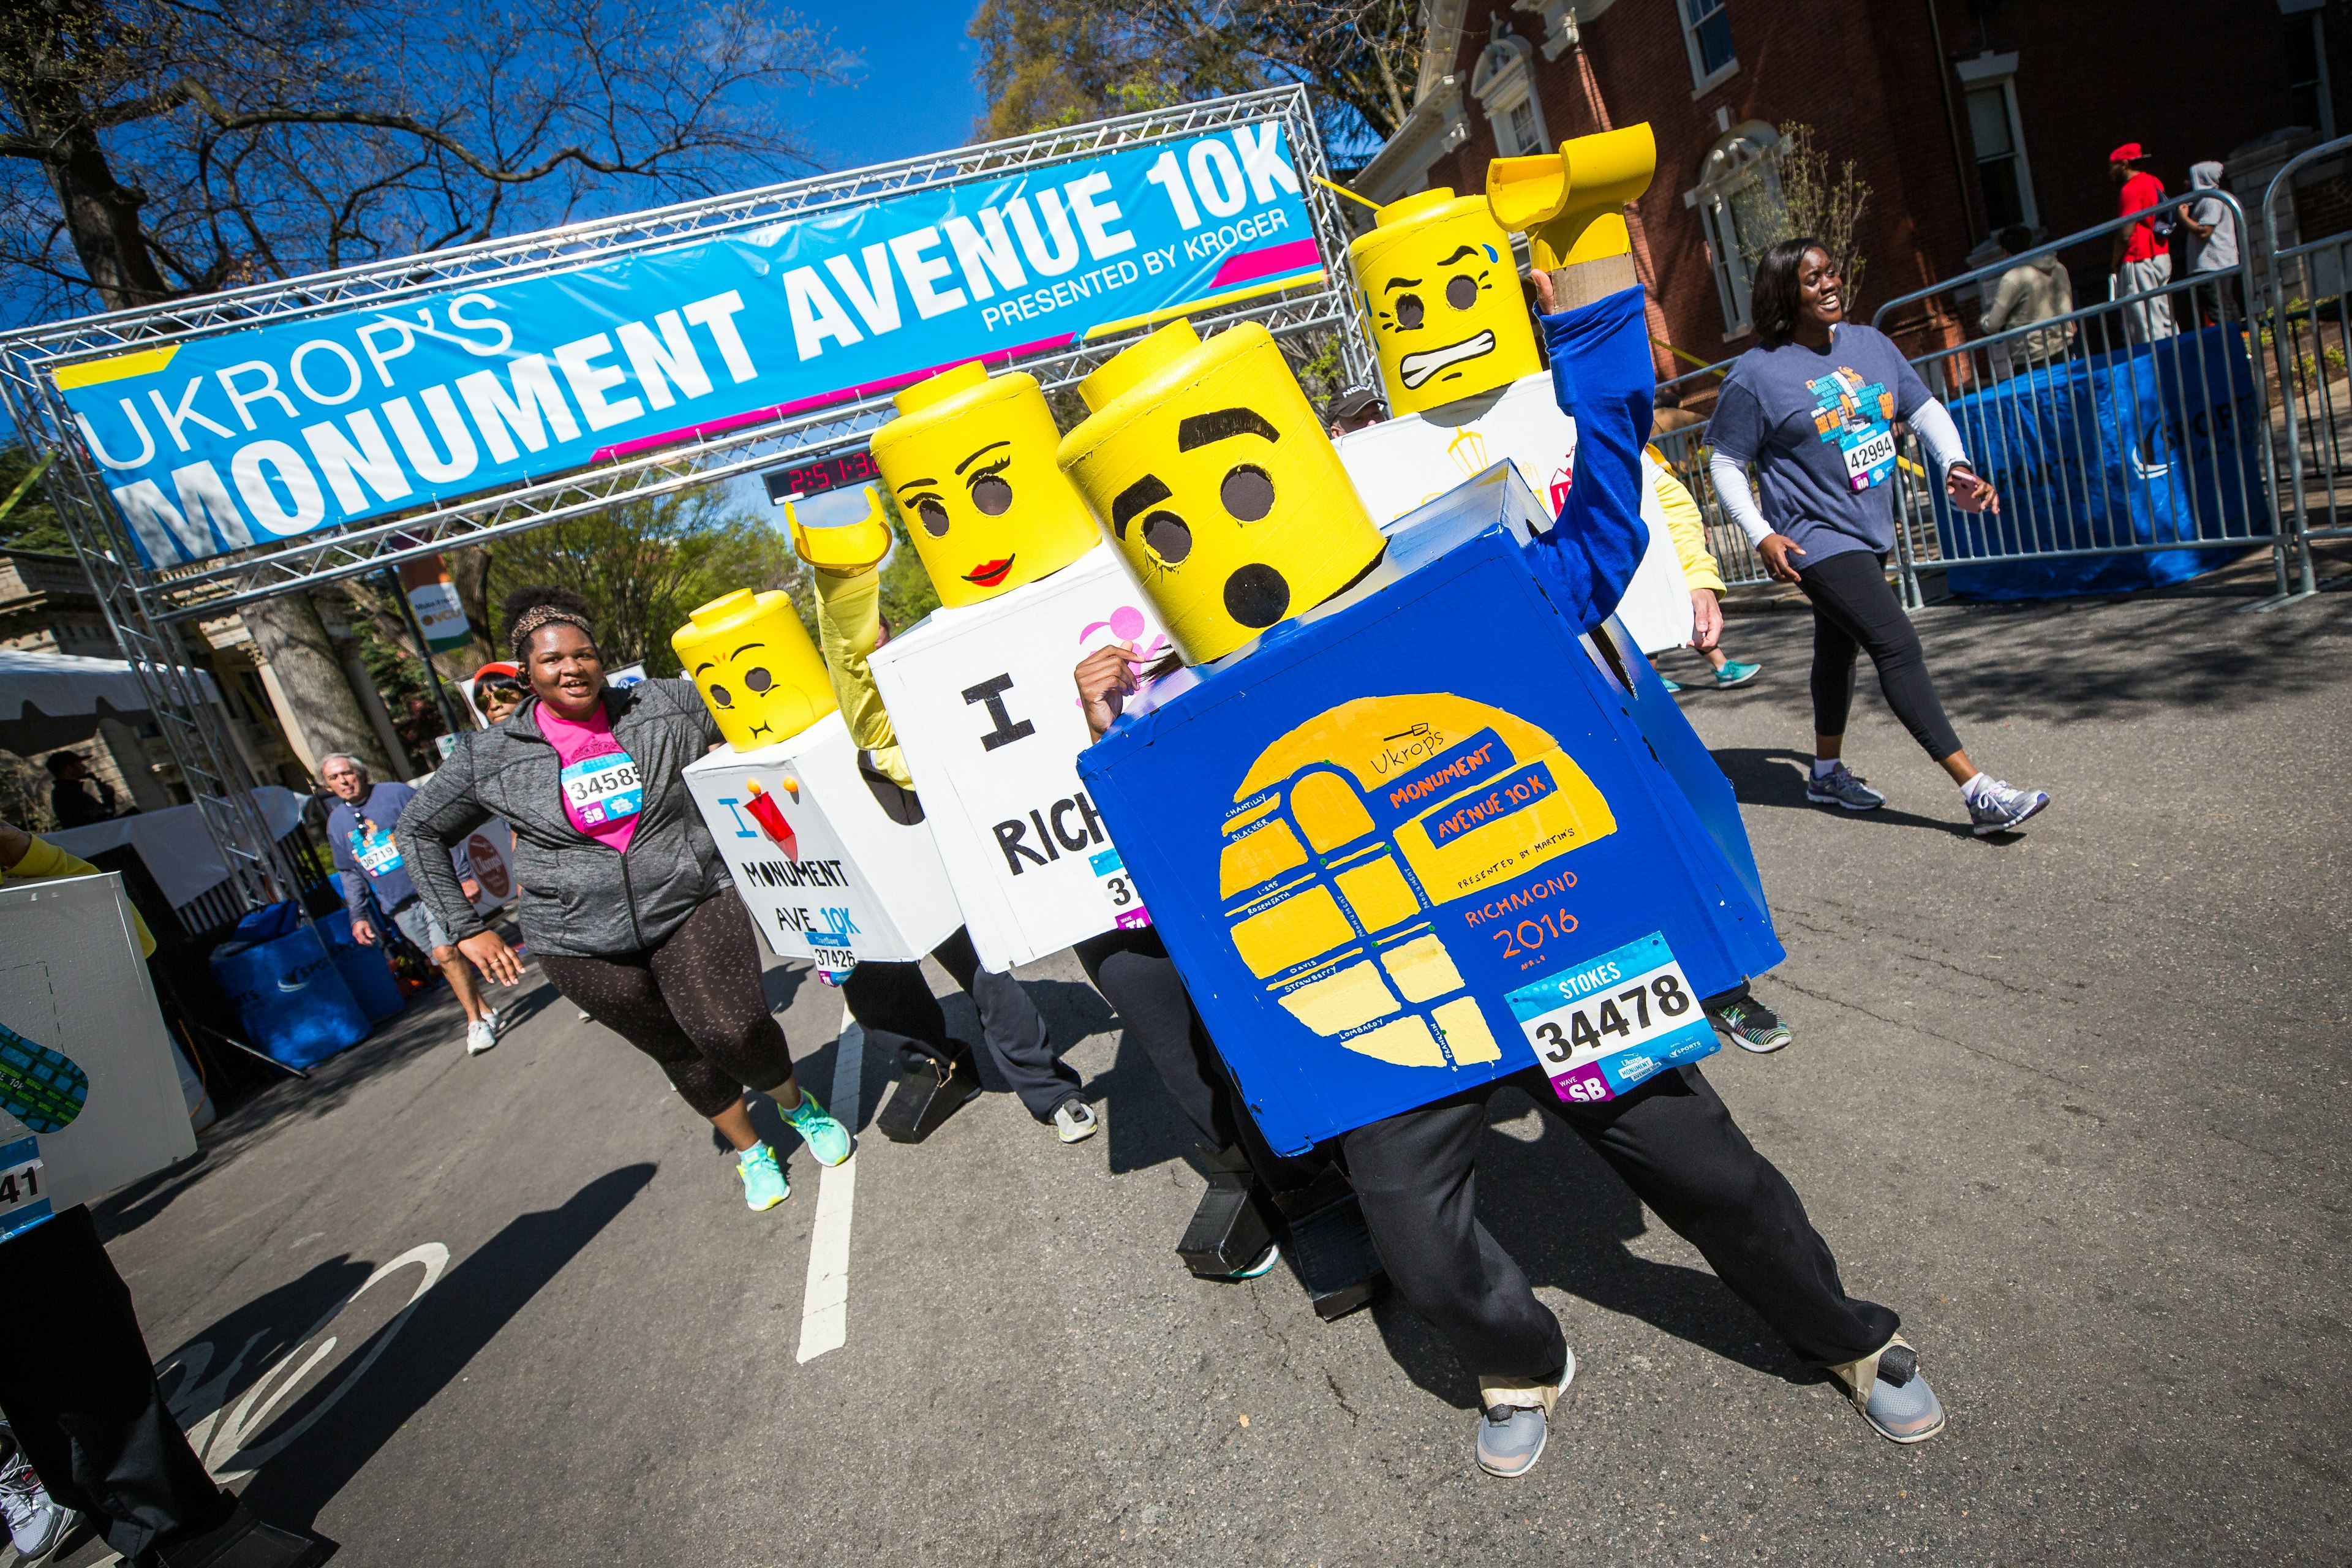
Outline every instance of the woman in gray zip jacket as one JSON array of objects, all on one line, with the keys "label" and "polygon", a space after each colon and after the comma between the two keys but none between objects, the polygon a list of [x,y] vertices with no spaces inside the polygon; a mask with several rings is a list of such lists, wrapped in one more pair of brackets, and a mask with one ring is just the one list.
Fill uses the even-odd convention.
[{"label": "woman in gray zip jacket", "polygon": [[[782,1202],[790,1191],[775,1155],[754,1133],[743,1098],[746,1086],[772,1096],[822,1164],[838,1164],[851,1153],[850,1135],[794,1079],[787,1042],[767,1005],[751,922],[680,774],[722,738],[690,681],[664,679],[608,689],[585,600],[566,588],[537,585],[508,596],[509,640],[532,695],[499,725],[468,735],[402,813],[397,828],[413,858],[448,870],[446,849],[492,816],[512,826],[522,934],[550,979],[578,1006],[654,1058],[686,1100],[735,1144],[749,1205],[758,1211]],[[513,984],[521,975],[517,954],[478,917],[453,876],[417,872],[418,891],[466,954],[494,983]]]}]

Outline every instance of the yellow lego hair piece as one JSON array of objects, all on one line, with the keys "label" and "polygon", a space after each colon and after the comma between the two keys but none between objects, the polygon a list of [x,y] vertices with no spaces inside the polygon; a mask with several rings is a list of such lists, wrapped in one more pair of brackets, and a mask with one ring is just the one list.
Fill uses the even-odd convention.
[{"label": "yellow lego hair piece", "polygon": [[1112,359],[1079,384],[1091,416],[1062,439],[1057,458],[1089,504],[1189,664],[1221,658],[1286,618],[1311,608],[1346,586],[1377,561],[1385,546],[1321,425],[1267,330],[1255,322],[1238,324],[1204,343],[1186,320],[1162,328]]},{"label": "yellow lego hair piece", "polygon": [[781,592],[738,589],[694,610],[688,623],[671,634],[674,649],[710,710],[728,742],[739,752],[772,745],[802,731],[838,706],[828,671],[787,595]]},{"label": "yellow lego hair piece", "polygon": [[1414,413],[1511,384],[1541,369],[1535,336],[1519,287],[1508,237],[1485,199],[1439,188],[1414,194],[1377,210],[1374,228],[1351,242],[1350,253],[1390,406],[1397,414]]},{"label": "yellow lego hair piece", "polygon": [[952,607],[980,603],[1072,564],[1101,538],[1082,498],[1053,459],[1060,434],[1036,379],[1022,372],[991,376],[973,361],[907,386],[893,399],[899,415],[874,434],[871,453],[907,521],[908,535],[943,605]]},{"label": "yellow lego hair piece", "polygon": [[[795,552],[809,566],[853,576],[879,563],[888,552],[892,536],[878,495],[871,484],[858,487],[866,495],[866,514],[853,524],[808,528],[801,520],[798,502],[786,501],[785,508],[790,537]],[[828,490],[826,497],[837,497],[845,492]]]},{"label": "yellow lego hair piece", "polygon": [[1556,153],[1493,160],[1488,168],[1487,201],[1494,218],[1507,230],[1529,234],[1533,265],[1549,269],[1630,253],[1630,239],[1622,210],[1647,190],[1655,170],[1655,142],[1647,122],[1570,140]]}]

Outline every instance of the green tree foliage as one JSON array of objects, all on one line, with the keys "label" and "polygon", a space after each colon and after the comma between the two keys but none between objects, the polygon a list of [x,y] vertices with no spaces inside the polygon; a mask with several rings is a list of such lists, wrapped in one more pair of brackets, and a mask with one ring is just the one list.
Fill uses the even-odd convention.
[{"label": "green tree foliage", "polygon": [[7,548],[67,554],[73,552],[70,538],[47,496],[45,478],[25,487],[37,461],[27,447],[18,441],[0,446],[0,505],[16,497],[15,505],[0,521],[0,540]]},{"label": "green tree foliage", "polygon": [[1735,199],[1741,248],[1751,268],[1774,243],[1800,237],[1816,238],[1841,265],[1849,301],[1857,300],[1866,261],[1855,244],[1860,222],[1873,192],[1850,159],[1832,171],[1830,156],[1817,147],[1811,125],[1790,121],[1778,127],[1780,140],[1770,153],[1770,177],[1753,182]]},{"label": "green tree foliage", "polygon": [[969,29],[981,49],[976,77],[990,108],[979,129],[984,136],[1003,137],[1276,84],[1302,81],[1312,89],[1327,144],[1341,152],[1370,149],[1394,132],[1408,114],[1420,41],[1415,6],[1405,0],[983,0]]},{"label": "green tree foliage", "polygon": [[489,603],[495,606],[512,587],[533,582],[564,583],[584,595],[595,608],[600,644],[608,666],[644,662],[651,675],[676,675],[679,668],[668,637],[694,608],[736,588],[782,589],[806,604],[805,573],[779,531],[742,508],[725,489],[711,488],[623,502],[593,516],[556,522],[490,545]]}]

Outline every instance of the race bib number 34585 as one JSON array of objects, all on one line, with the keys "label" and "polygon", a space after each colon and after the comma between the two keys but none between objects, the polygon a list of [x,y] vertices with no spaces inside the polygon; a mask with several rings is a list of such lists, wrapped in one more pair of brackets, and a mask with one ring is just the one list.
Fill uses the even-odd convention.
[{"label": "race bib number 34585", "polygon": [[1507,998],[1527,1040],[1562,1100],[1588,1103],[1611,1100],[1666,1068],[1701,1058],[1717,1049],[1717,1042],[1698,999],[1660,933],[1654,933],[1512,993]]},{"label": "race bib number 34585", "polygon": [[636,815],[643,806],[643,791],[638,768],[634,759],[625,752],[614,752],[574,761],[562,770],[562,784],[567,803],[580,824],[587,828]]}]

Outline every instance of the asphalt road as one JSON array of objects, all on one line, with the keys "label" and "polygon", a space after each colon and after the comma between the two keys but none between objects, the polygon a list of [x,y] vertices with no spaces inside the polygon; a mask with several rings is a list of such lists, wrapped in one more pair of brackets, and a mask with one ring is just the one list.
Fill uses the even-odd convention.
[{"label": "asphalt road", "polygon": [[[504,1044],[467,1060],[446,996],[300,1084],[271,1090],[212,1133],[199,1163],[110,1200],[101,1216],[184,1416],[258,1509],[338,1539],[341,1563],[2342,1563],[2352,1557],[2347,1149],[2352,593],[2273,615],[2240,615],[2245,596],[2189,595],[2059,606],[1931,609],[1918,623],[1963,741],[1987,767],[2056,796],[2044,820],[2009,842],[1969,837],[1956,794],[1867,693],[1847,755],[1891,800],[1861,818],[1805,805],[1807,621],[1792,615],[1735,618],[1730,646],[1766,672],[1740,691],[1693,693],[1685,709],[1737,786],[1790,959],[1760,986],[1800,1035],[1774,1058],[1723,1051],[1705,1069],[1805,1198],[1853,1291],[1896,1306],[1953,1417],[1946,1436],[1912,1450],[1876,1438],[1592,1158],[1520,1100],[1496,1101],[1480,1213],[1563,1316],[1581,1365],[1538,1472],[1513,1484],[1472,1468],[1473,1382],[1426,1327],[1394,1300],[1324,1326],[1285,1270],[1244,1287],[1193,1281],[1171,1250],[1201,1188],[1151,1073],[1066,954],[1024,974],[1106,1117],[1100,1138],[1064,1149],[1001,1093],[967,1108],[925,1146],[861,1142],[844,1348],[797,1363],[819,1176],[794,1145],[790,1204],[752,1216],[709,1136],[650,1066],[533,978]],[[809,1082],[833,1084],[842,1006],[808,972],[776,966],[769,985]],[[868,1123],[891,1069],[872,1051],[861,1084]]]}]

